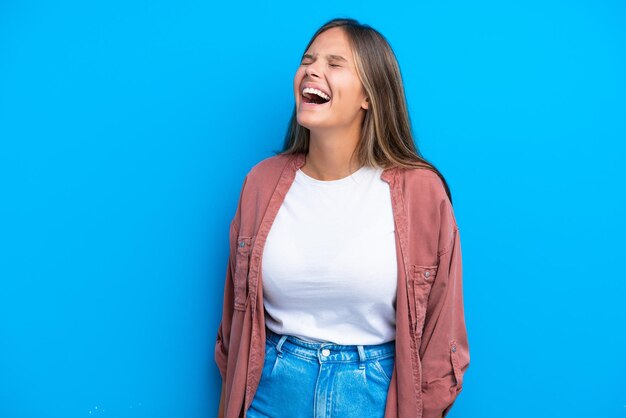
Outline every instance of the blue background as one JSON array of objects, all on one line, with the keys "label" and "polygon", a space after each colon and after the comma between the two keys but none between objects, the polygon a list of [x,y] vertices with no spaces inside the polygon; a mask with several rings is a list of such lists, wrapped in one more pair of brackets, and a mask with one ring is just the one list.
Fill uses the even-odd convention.
[{"label": "blue background", "polygon": [[624,231],[625,202],[623,161],[626,136],[626,5],[620,1],[424,1],[411,3],[370,1],[217,3],[184,1],[33,2],[3,0],[0,11],[0,417],[215,417],[222,382],[212,356],[221,310],[228,249],[228,228],[245,174],[255,164],[280,149],[294,101],[291,83],[303,49],[316,28],[332,17],[353,17],[378,29],[388,38],[399,59],[417,143],[425,156],[443,172],[450,185],[463,244],[465,309],[472,357],[463,390],[448,417],[626,417]]}]

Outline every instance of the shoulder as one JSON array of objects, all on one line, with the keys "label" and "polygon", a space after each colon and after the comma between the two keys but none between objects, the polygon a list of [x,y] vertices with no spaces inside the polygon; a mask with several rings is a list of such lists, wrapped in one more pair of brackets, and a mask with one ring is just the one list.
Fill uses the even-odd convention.
[{"label": "shoulder", "polygon": [[254,165],[249,171],[247,175],[248,181],[253,180],[259,180],[264,182],[271,181],[274,177],[277,181],[283,170],[289,162],[293,160],[294,155],[278,154],[265,158]]},{"label": "shoulder", "polygon": [[285,154],[278,154],[264,159],[255,164],[248,172],[245,177],[242,184],[236,212],[233,221],[233,227],[237,229],[243,228],[243,234],[252,234],[251,229],[256,221],[260,219],[257,214],[266,207],[277,184],[283,171],[294,156]]},{"label": "shoulder", "polygon": [[279,181],[284,169],[293,161],[294,155],[283,154],[279,154],[265,158],[258,162],[249,170],[244,179],[242,187],[240,201],[248,201],[262,202],[270,197],[272,193]]},{"label": "shoulder", "polygon": [[451,231],[458,229],[458,227],[451,201],[448,196],[444,182],[440,176],[435,171],[424,168],[407,169],[401,168],[399,172],[405,204],[411,219],[421,219],[425,220],[433,226],[438,224],[438,229],[445,229]]},{"label": "shoulder", "polygon": [[410,168],[412,169],[400,168],[399,175],[402,179],[405,197],[410,198],[417,198],[421,200],[429,200],[436,202],[449,201],[444,183],[440,176],[435,171],[424,168]]}]

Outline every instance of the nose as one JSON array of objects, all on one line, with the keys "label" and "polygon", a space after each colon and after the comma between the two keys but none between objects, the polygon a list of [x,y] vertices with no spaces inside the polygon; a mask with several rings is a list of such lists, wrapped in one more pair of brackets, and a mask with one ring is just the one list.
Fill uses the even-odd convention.
[{"label": "nose", "polygon": [[318,72],[314,64],[309,64],[305,69],[305,76],[310,76],[314,75],[319,78]]}]

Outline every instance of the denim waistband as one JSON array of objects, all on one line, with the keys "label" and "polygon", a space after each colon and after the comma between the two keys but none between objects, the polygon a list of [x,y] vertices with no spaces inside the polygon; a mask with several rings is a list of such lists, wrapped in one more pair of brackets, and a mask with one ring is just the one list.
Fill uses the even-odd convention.
[{"label": "denim waistband", "polygon": [[340,362],[344,362],[365,361],[369,359],[375,359],[391,357],[395,356],[395,340],[375,345],[342,345],[329,342],[313,342],[304,340],[292,335],[284,335],[278,334],[266,327],[266,340],[276,346],[280,357],[283,350],[301,357],[323,361]]}]

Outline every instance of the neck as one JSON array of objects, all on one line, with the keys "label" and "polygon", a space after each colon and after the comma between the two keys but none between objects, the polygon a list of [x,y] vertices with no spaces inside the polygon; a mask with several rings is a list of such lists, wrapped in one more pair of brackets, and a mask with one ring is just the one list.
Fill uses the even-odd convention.
[{"label": "neck", "polygon": [[310,135],[309,148],[304,165],[300,168],[306,174],[319,180],[327,181],[339,179],[349,176],[360,168],[360,164],[353,155],[360,139],[361,130],[350,129],[352,130],[332,131],[327,131],[311,130]]}]

